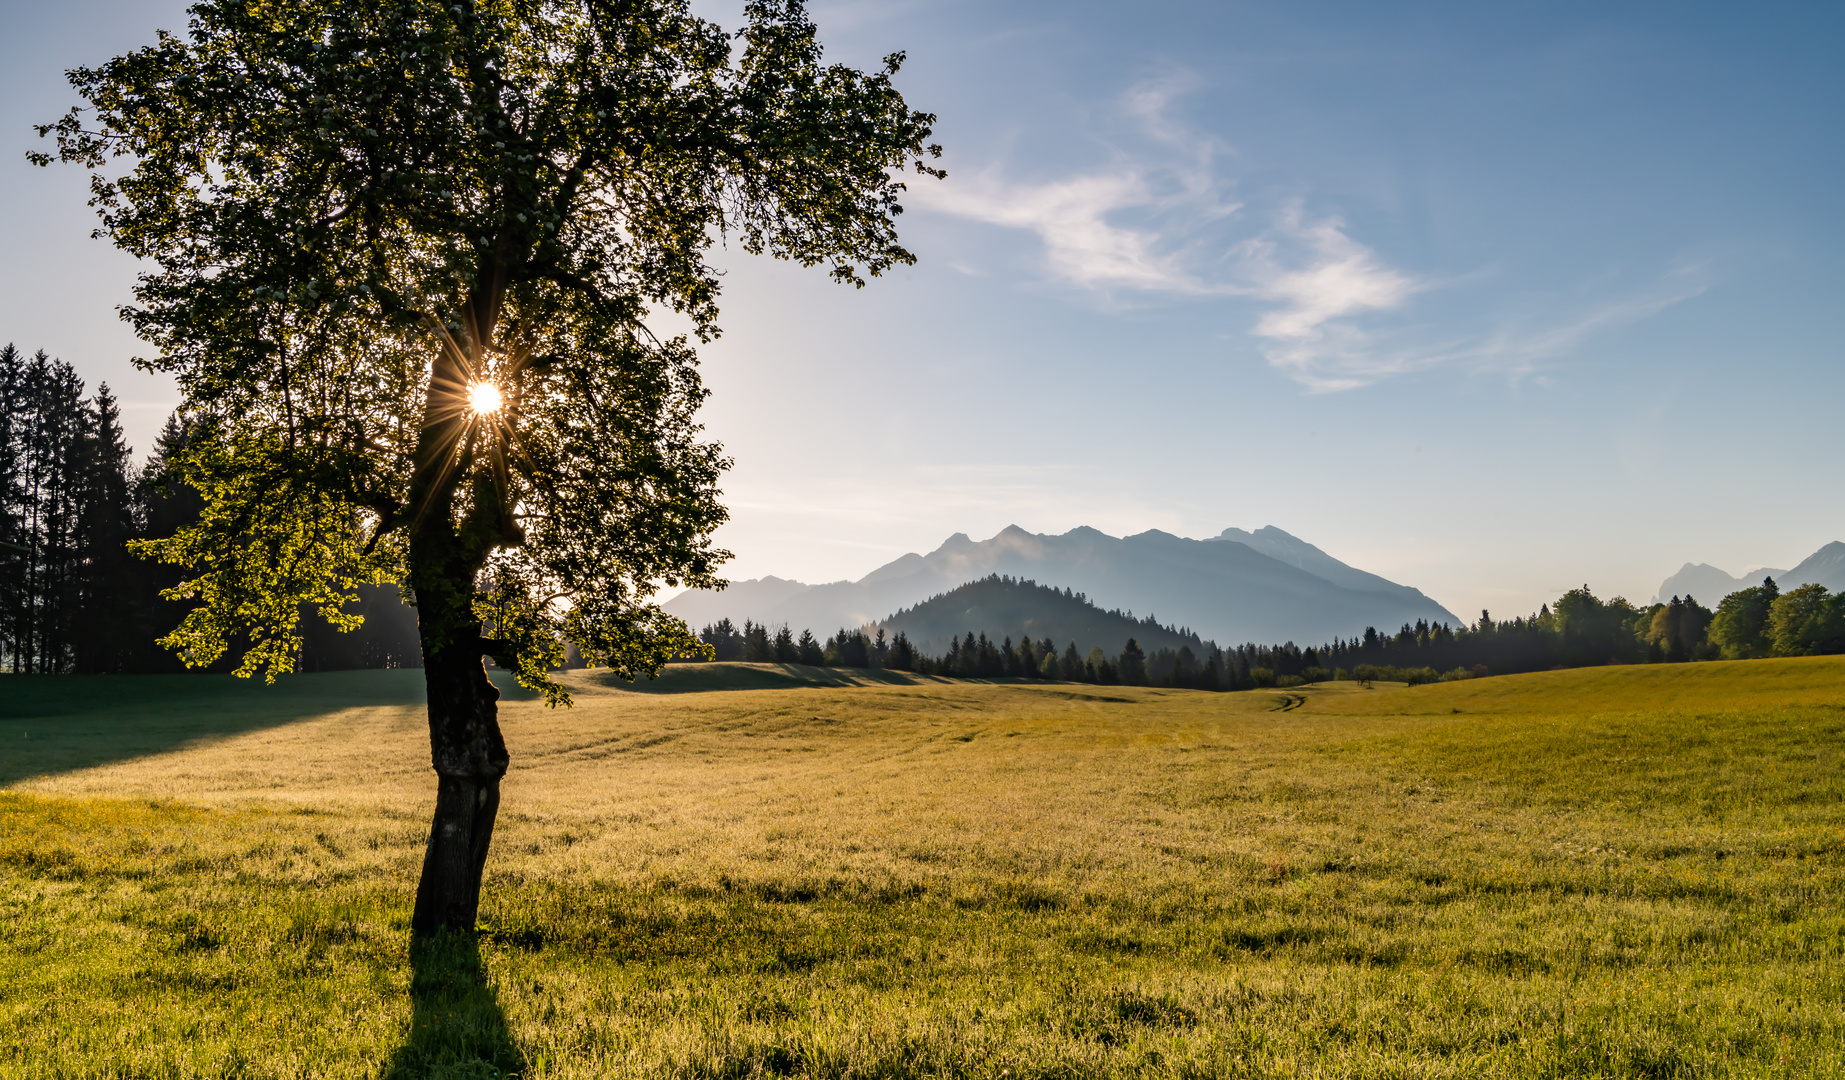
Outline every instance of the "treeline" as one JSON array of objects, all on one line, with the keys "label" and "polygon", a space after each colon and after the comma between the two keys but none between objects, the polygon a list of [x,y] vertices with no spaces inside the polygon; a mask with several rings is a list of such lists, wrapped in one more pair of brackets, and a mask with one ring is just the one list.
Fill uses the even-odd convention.
[{"label": "treeline", "polygon": [[1368,627],[1363,636],[1316,647],[1247,644],[1227,649],[1213,642],[1147,651],[1131,636],[1116,654],[1095,645],[1084,655],[1072,641],[1060,651],[1050,638],[993,641],[983,632],[968,631],[936,656],[923,653],[902,633],[841,629],[822,642],[806,629],[797,637],[785,626],[773,629],[747,620],[740,629],[726,619],[705,627],[698,637],[722,660],[888,669],[954,678],[1017,678],[1230,691],[1348,679],[1424,683],[1569,667],[1845,653],[1845,596],[1810,584],[1782,594],[1770,578],[1761,585],[1729,594],[1713,612],[1688,596],[1639,608],[1620,598],[1602,602],[1585,585],[1529,617],[1495,622],[1485,610],[1476,624],[1457,628],[1420,621],[1388,636]]},{"label": "treeline", "polygon": [[1585,586],[1570,592],[1529,618],[1495,622],[1485,610],[1476,624],[1458,629],[1420,623],[1387,637],[1368,629],[1364,638],[1334,645],[1327,653],[1333,666],[1390,666],[1399,668],[1482,669],[1497,674],[1608,664],[1673,663],[1706,660],[1845,653],[1845,594],[1831,594],[1823,585],[1808,584],[1782,594],[1771,577],[1761,584],[1726,595],[1713,612],[1689,595],[1641,607],[1620,598],[1602,602]]},{"label": "treeline", "polygon": [[157,595],[162,584],[157,571],[128,554],[127,542],[167,523],[163,494],[144,479],[157,461],[136,477],[121,430],[119,405],[105,384],[88,398],[72,367],[41,352],[28,356],[10,344],[0,348],[0,665],[12,672],[95,672],[164,670],[153,641],[162,611]]},{"label": "treeline", "polygon": [[807,664],[818,666],[885,669],[954,678],[1018,678],[1110,684],[1153,685],[1222,690],[1238,688],[1232,654],[1207,643],[1203,658],[1188,645],[1147,652],[1131,637],[1120,652],[1110,655],[1097,645],[1083,655],[1072,641],[1060,651],[1051,638],[992,641],[984,632],[970,632],[952,640],[945,651],[933,657],[918,649],[902,630],[888,637],[882,626],[873,631],[841,629],[822,641],[805,629],[797,638],[786,625],[774,629],[746,620],[740,629],[727,618],[702,628],[698,639],[711,648],[712,660]]},{"label": "treeline", "polygon": [[[196,519],[203,503],[195,490],[169,476],[168,456],[184,445],[184,428],[171,416],[148,459],[137,469],[121,429],[119,404],[105,383],[90,396],[71,366],[40,351],[29,356],[10,344],[0,348],[0,670],[18,673],[161,673],[187,670],[174,654],[155,643],[182,620],[190,605],[160,596],[182,579],[180,568],[140,559],[128,550],[130,540],[166,537]],[[301,670],[421,665],[413,612],[398,601],[395,588],[364,589],[353,609],[367,616],[366,626],[348,635],[335,631],[316,615],[302,621]],[[228,670],[237,662],[235,650],[213,669]]]}]

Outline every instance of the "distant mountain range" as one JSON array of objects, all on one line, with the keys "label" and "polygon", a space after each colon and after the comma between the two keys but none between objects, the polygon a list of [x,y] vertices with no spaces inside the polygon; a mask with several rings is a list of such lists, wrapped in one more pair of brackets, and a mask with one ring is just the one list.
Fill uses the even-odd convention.
[{"label": "distant mountain range", "polygon": [[1663,581],[1653,602],[1664,602],[1674,596],[1692,596],[1705,606],[1714,608],[1717,602],[1730,593],[1761,584],[1764,577],[1772,577],[1783,592],[1808,584],[1819,584],[1833,592],[1845,591],[1845,542],[1835,541],[1824,546],[1790,570],[1760,568],[1736,577],[1708,564],[1685,564],[1679,571]]},{"label": "distant mountain range", "polygon": [[889,615],[880,625],[891,634],[902,632],[928,656],[940,656],[948,650],[950,639],[983,632],[996,643],[1008,637],[1016,643],[1027,637],[1040,642],[1049,637],[1059,653],[1072,643],[1085,658],[1092,647],[1100,646],[1109,657],[1116,656],[1131,637],[1149,654],[1160,648],[1178,649],[1189,646],[1201,660],[1205,649],[1199,636],[1096,607],[1084,595],[993,574]]},{"label": "distant mountain range", "polygon": [[1155,530],[1120,539],[1083,526],[1061,535],[1033,534],[1013,525],[980,543],[958,532],[929,555],[907,554],[858,580],[813,585],[772,577],[735,582],[725,591],[688,590],[663,606],[697,628],[722,618],[812,629],[818,634],[880,622],[900,609],[996,573],[1086,593],[1093,603],[1186,628],[1221,644],[1293,641],[1307,645],[1359,635],[1370,625],[1386,631],[1420,620],[1460,625],[1461,620],[1417,590],[1349,566],[1274,526],[1250,532],[1232,528],[1209,540],[1191,540]]}]

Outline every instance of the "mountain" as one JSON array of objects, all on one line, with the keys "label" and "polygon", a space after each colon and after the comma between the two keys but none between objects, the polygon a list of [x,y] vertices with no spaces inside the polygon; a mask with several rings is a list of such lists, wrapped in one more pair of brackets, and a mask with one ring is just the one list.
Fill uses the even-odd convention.
[{"label": "mountain", "polygon": [[[814,587],[798,582],[770,576],[762,578],[733,582],[723,591],[690,590],[675,597],[664,606],[671,613],[683,619],[696,630],[726,617],[741,625],[740,612],[754,618],[761,613],[776,610],[783,604]],[[824,620],[819,625],[789,622],[797,632],[802,628],[818,629],[829,626]]]},{"label": "mountain", "polygon": [[1352,567],[1328,555],[1324,551],[1273,526],[1267,526],[1252,533],[1236,528],[1227,529],[1213,540],[1238,542],[1272,558],[1348,589],[1386,593],[1399,596],[1409,603],[1426,602],[1427,598],[1418,590],[1391,582],[1379,576]]},{"label": "mountain", "polygon": [[1711,565],[1686,563],[1679,571],[1662,582],[1653,602],[1662,603],[1674,596],[1691,596],[1705,606],[1713,608],[1725,595],[1760,584],[1764,576],[1773,576],[1779,584],[1786,571],[1764,568],[1747,573],[1746,578],[1736,578]]},{"label": "mountain", "polygon": [[663,607],[698,627],[722,617],[813,629],[818,634],[875,623],[898,610],[996,573],[1083,592],[1097,605],[1151,616],[1223,643],[1295,641],[1309,644],[1358,635],[1369,625],[1386,631],[1421,620],[1459,625],[1460,619],[1418,591],[1355,569],[1279,529],[1231,530],[1211,540],[1186,539],[1155,530],[1120,539],[1083,526],[1061,535],[1033,534],[1011,525],[988,540],[977,542],[958,532],[928,555],[908,554],[856,580],[807,587],[773,578],[739,582],[723,593],[685,592]]},{"label": "mountain", "polygon": [[1098,608],[1083,595],[1025,581],[994,575],[962,586],[891,615],[880,624],[891,634],[901,631],[926,655],[939,656],[947,651],[950,639],[983,631],[991,641],[1049,638],[1060,652],[1073,642],[1082,657],[1097,645],[1113,658],[1131,637],[1148,653],[1163,648],[1189,647],[1202,659],[1205,649],[1198,636]]},{"label": "mountain", "polygon": [[1734,577],[1708,564],[1685,564],[1679,571],[1663,581],[1653,602],[1663,602],[1674,596],[1692,595],[1705,605],[1714,608],[1717,602],[1730,593],[1759,585],[1765,576],[1774,578],[1778,587],[1784,592],[1803,585],[1819,584],[1833,592],[1845,592],[1845,542],[1834,541],[1824,546],[1790,570],[1763,568],[1748,571],[1740,577]]},{"label": "mountain", "polygon": [[1835,541],[1824,546],[1792,569],[1776,577],[1777,583],[1784,591],[1807,584],[1820,584],[1832,592],[1845,592],[1845,542]]}]

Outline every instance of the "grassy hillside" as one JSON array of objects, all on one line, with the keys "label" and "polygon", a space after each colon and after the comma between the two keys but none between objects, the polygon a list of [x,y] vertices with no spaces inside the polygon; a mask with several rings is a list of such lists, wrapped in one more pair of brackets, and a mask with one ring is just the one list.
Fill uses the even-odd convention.
[{"label": "grassy hillside", "polygon": [[[296,679],[255,710],[240,688],[195,679],[190,700],[163,683],[105,708],[0,718],[8,791],[0,807],[0,1076],[1176,1076],[1273,1077],[1830,1076],[1845,1073],[1845,659],[1819,659],[1555,672],[1403,689],[1331,686],[1225,695],[1129,688],[932,682],[645,695],[574,673],[580,706],[568,714],[513,700],[504,711],[513,755],[479,940],[410,951],[406,924],[432,787],[420,710],[384,672]],[[152,728],[166,732],[140,754],[91,750]],[[713,664],[693,681],[772,677]]]}]

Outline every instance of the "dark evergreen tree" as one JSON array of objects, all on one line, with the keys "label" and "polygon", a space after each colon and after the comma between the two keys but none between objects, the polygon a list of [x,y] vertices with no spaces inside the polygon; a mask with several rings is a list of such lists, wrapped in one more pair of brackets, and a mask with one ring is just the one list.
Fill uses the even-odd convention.
[{"label": "dark evergreen tree", "polygon": [[899,631],[892,640],[882,665],[892,670],[907,672],[917,670],[918,657],[915,649],[905,633]]},{"label": "dark evergreen tree", "polygon": [[1145,654],[1134,638],[1129,638],[1118,660],[1121,683],[1128,685],[1147,685],[1147,674]]},{"label": "dark evergreen tree", "polygon": [[72,631],[74,669],[80,672],[122,672],[136,669],[133,660],[137,643],[154,635],[146,596],[140,588],[140,567],[127,548],[136,528],[130,477],[131,450],[124,441],[116,399],[104,383],[86,412],[86,428],[80,462],[76,597],[77,619]]},{"label": "dark evergreen tree", "polygon": [[743,636],[743,659],[749,662],[760,663],[774,662],[776,657],[775,647],[770,637],[766,626],[746,621]]},{"label": "dark evergreen tree", "polygon": [[820,642],[814,638],[811,631],[804,629],[796,645],[796,662],[812,666],[822,666],[825,661],[825,652]]},{"label": "dark evergreen tree", "polygon": [[742,658],[744,647],[743,636],[727,617],[719,620],[716,624],[708,625],[700,632],[699,641],[712,647],[714,659],[718,661],[734,661]]}]

